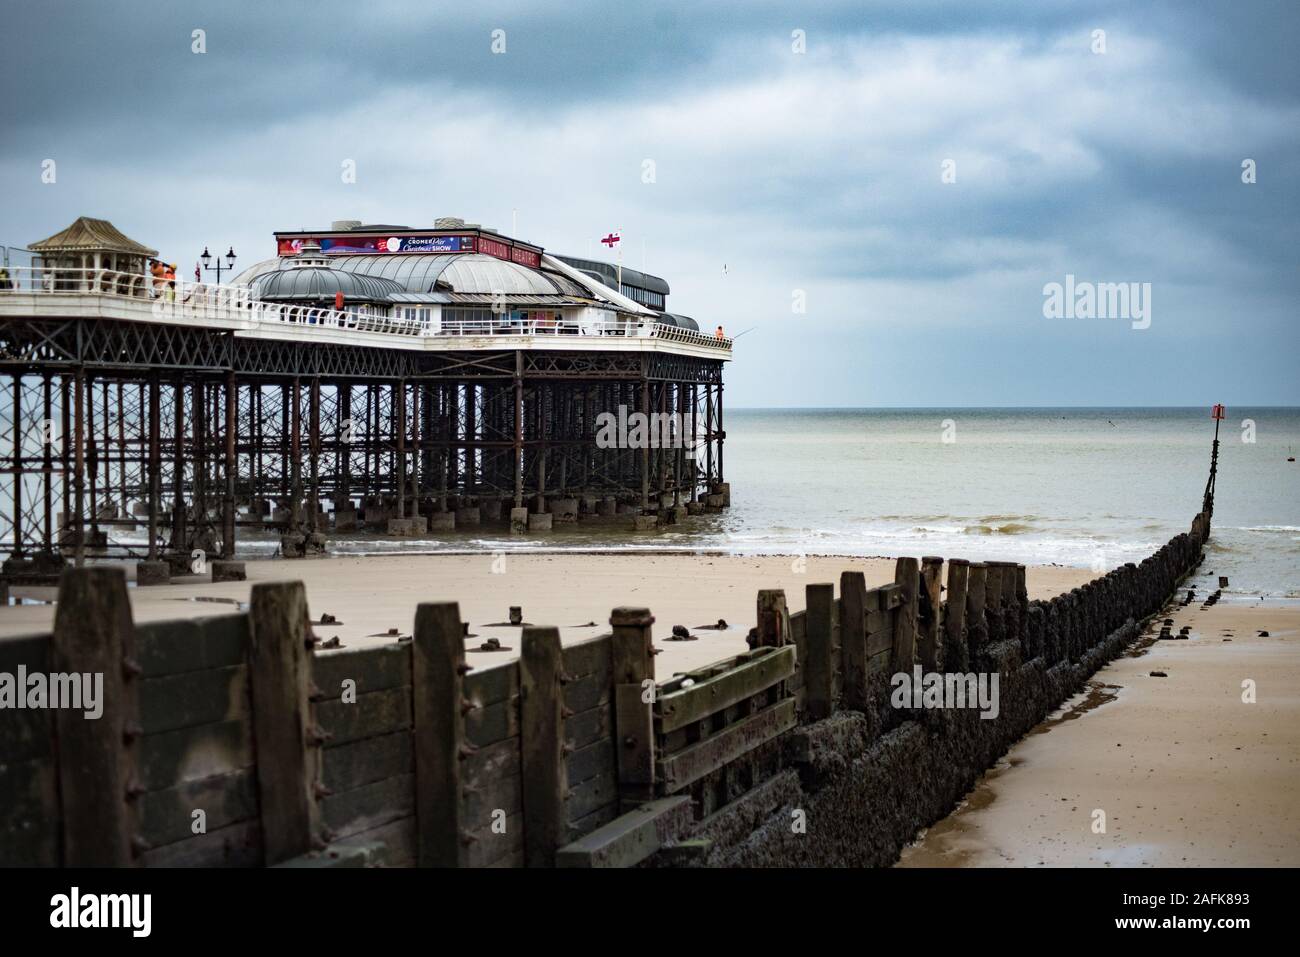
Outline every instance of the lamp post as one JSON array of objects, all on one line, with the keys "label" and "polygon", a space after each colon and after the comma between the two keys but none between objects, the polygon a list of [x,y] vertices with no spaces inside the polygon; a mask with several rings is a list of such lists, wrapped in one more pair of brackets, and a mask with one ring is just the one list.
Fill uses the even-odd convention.
[{"label": "lamp post", "polygon": [[[216,283],[220,284],[222,271],[233,271],[236,256],[231,245],[224,258],[227,262],[223,266],[221,257],[212,257],[206,245],[200,258],[205,271],[216,271]],[[215,266],[209,263],[215,258]]]}]

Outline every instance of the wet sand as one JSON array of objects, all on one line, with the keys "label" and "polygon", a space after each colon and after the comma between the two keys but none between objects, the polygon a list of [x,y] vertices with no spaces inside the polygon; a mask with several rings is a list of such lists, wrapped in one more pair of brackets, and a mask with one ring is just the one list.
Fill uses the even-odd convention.
[{"label": "wet sand", "polygon": [[[510,605],[521,605],[525,622],[559,626],[565,644],[606,632],[611,609],[618,606],[646,606],[654,613],[657,675],[662,678],[745,651],[745,636],[754,623],[757,591],[766,588],[784,588],[792,612],[803,608],[806,584],[838,580],[842,570],[862,570],[870,586],[894,581],[893,560],[851,558],[658,554],[484,554],[475,555],[334,557],[296,561],[270,560],[247,562],[248,581],[214,584],[198,578],[169,585],[129,590],[137,622],[226,613],[247,600],[254,582],[304,580],[313,620],[328,612],[342,624],[314,628],[321,638],[337,637],[348,647],[394,641],[385,634],[391,627],[408,634],[418,602],[455,599],[474,637],[467,642],[471,662],[483,667],[518,653],[518,629],[486,626],[507,620]],[[1091,579],[1089,570],[1051,566],[1027,568],[1027,587],[1031,598],[1050,597]],[[0,637],[50,629],[55,607],[47,604],[0,608]],[[511,651],[483,653],[473,651],[487,638],[498,637]],[[53,599],[54,589],[13,588],[12,595]],[[699,640],[682,642],[667,640],[676,624],[685,625]],[[722,631],[697,629],[724,618],[730,627]]]},{"label": "wet sand", "polygon": [[[1175,635],[1185,623],[1193,629],[1188,640],[1142,640],[1127,653],[1096,673],[1087,688],[1015,745],[997,766],[984,775],[956,812],[929,828],[918,842],[904,851],[899,867],[1025,866],[1300,866],[1300,603],[1229,598],[1204,611],[1198,601],[1172,614]],[[1257,703],[1244,704],[1242,682],[1255,681]],[[1105,811],[1106,833],[1093,832],[1094,810]]]}]

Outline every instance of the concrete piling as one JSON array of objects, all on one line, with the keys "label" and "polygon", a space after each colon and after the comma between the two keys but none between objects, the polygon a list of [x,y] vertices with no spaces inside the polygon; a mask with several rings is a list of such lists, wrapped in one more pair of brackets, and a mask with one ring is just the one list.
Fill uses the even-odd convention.
[{"label": "concrete piling", "polygon": [[511,509],[510,516],[511,532],[518,534],[526,533],[529,528],[529,510],[525,507],[516,507]]}]

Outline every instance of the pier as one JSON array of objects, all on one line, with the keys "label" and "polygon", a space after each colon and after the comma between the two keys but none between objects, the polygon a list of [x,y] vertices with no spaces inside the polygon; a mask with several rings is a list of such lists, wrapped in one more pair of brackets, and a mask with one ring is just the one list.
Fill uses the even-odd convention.
[{"label": "pier", "polygon": [[[623,515],[630,529],[672,523],[730,504],[724,469],[723,364],[731,358],[731,339],[699,332],[692,321],[663,311],[663,292],[651,280],[610,290],[597,269],[582,270],[537,248],[453,219],[427,231],[348,224],[314,234],[277,234],[281,254],[226,285],[152,277],[144,266],[156,253],[100,220],[84,220],[33,246],[33,265],[8,267],[0,292],[0,467],[7,493],[0,503],[0,548],[8,581],[52,581],[64,565],[99,556],[139,560],[143,585],[202,557],[231,561],[242,528],[277,530],[286,558],[322,551],[329,534],[364,527],[399,537],[499,523],[521,533],[544,531],[557,523]],[[621,412],[694,423],[671,447],[629,447],[597,442],[599,418]],[[323,251],[343,235],[353,253]],[[371,266],[403,278],[367,274]]]}]

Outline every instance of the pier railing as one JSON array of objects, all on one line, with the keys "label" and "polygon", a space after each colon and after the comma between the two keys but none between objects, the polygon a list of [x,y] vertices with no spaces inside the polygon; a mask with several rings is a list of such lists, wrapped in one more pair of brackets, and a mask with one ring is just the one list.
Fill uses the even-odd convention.
[{"label": "pier railing", "polygon": [[144,305],[150,318],[167,322],[234,323],[248,329],[292,327],[296,330],[334,330],[377,333],[405,340],[552,336],[636,338],[683,344],[730,354],[733,340],[658,322],[649,317],[620,317],[612,319],[530,319],[513,322],[506,313],[486,319],[444,319],[439,323],[380,313],[367,306],[347,306],[337,309],[254,299],[250,287],[164,278],[106,269],[6,266],[7,277],[0,281],[0,315],[6,297],[31,296],[44,300],[57,297],[71,304],[76,296],[127,302],[138,315]]}]

